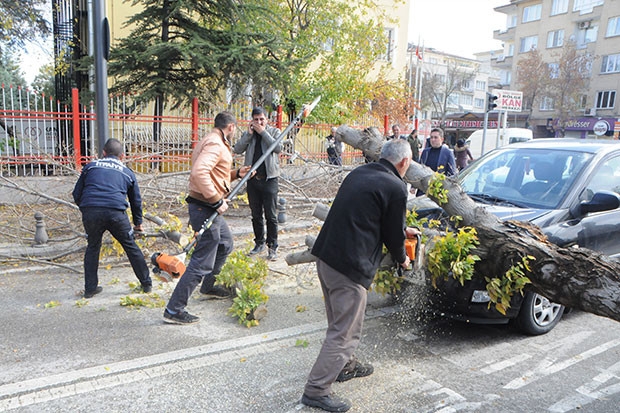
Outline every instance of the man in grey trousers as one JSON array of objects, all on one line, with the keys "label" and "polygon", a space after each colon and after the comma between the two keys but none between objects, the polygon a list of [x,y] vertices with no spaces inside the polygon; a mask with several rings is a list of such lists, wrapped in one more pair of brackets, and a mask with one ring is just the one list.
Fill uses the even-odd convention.
[{"label": "man in grey trousers", "polygon": [[402,179],[412,162],[411,147],[405,139],[393,139],[383,145],[379,161],[359,166],[346,177],[337,194],[312,250],[312,254],[318,258],[317,270],[324,296],[328,326],[325,339],[318,357],[309,375],[301,402],[306,405],[334,412],[348,411],[352,402],[331,394],[332,383],[372,374],[373,366],[358,362],[354,355],[360,340],[367,298],[367,293],[382,258],[382,245],[386,246],[395,260],[404,268],[409,267],[410,261],[405,252],[404,243],[406,237],[415,237],[417,230],[405,227],[407,187]]}]

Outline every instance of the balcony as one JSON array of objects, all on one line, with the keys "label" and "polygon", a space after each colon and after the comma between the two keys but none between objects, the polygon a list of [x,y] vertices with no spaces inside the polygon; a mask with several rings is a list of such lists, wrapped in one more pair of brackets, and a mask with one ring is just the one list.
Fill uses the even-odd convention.
[{"label": "balcony", "polygon": [[515,31],[516,33],[515,27],[505,29],[497,30],[496,29],[493,33],[493,38],[497,40],[503,41],[507,41],[514,40],[515,36]]}]

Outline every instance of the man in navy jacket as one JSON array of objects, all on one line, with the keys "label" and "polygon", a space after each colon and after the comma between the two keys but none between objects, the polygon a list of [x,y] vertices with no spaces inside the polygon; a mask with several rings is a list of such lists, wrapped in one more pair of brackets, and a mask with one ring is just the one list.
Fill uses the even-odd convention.
[{"label": "man in navy jacket", "polygon": [[[134,231],[142,232],[142,204],[140,191],[134,172],[123,164],[120,159],[123,153],[122,143],[115,139],[108,139],[103,148],[103,158],[89,163],[84,167],[72,193],[75,202],[80,209],[88,243],[84,258],[84,271],[85,281],[84,298],[90,298],[101,292],[103,288],[98,285],[98,265],[103,233],[107,230],[121,244],[127,255],[134,272],[141,284],[144,292],[151,292],[152,282],[144,255],[136,244],[134,238]],[[127,207],[131,207],[134,228],[131,227],[126,211]]]},{"label": "man in navy jacket", "polygon": [[393,139],[383,144],[380,161],[359,166],[346,177],[339,190],[322,228],[312,249],[312,254],[317,257],[317,270],[324,296],[328,323],[326,336],[319,355],[309,375],[301,401],[305,405],[316,407],[329,411],[347,411],[351,406],[350,401],[331,395],[331,387],[334,381],[344,381],[357,377],[367,376],[373,372],[373,366],[356,361],[354,354],[360,340],[368,291],[382,258],[382,246],[386,246],[394,259],[405,269],[411,264],[404,250],[405,237],[414,237],[417,232],[414,228],[406,228],[405,220],[406,214],[407,186],[402,179],[412,162],[411,148],[407,140]]},{"label": "man in navy jacket", "polygon": [[457,175],[457,170],[453,151],[443,144],[444,140],[443,131],[439,127],[431,130],[430,139],[430,145],[423,150],[420,161],[423,164],[429,167],[434,171],[444,173],[446,176]]}]

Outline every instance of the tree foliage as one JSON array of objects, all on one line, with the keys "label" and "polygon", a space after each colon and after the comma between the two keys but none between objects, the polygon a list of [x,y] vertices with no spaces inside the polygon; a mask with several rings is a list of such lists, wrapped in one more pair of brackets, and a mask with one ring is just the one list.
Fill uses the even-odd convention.
[{"label": "tree foliage", "polygon": [[44,16],[43,9],[48,4],[48,0],[0,0],[0,55],[7,49],[12,50],[16,48],[23,47],[25,43],[39,36],[46,36],[50,34],[50,26]]},{"label": "tree foliage", "polygon": [[0,54],[0,84],[3,84],[7,86],[24,85],[26,84],[23,73],[20,68],[19,63],[14,57],[10,50]]},{"label": "tree foliage", "polygon": [[240,2],[232,0],[133,0],[133,5],[140,5],[143,9],[125,23],[132,29],[128,37],[120,40],[112,49],[109,72],[115,78],[112,93],[138,91],[145,100],[159,99],[178,105],[195,96],[204,102],[221,100],[224,89],[230,101],[250,95],[254,104],[281,103],[290,102],[293,109],[321,94],[323,100],[315,115],[324,120],[334,121],[350,117],[353,113],[344,113],[342,107],[353,107],[360,102],[369,101],[370,83],[366,80],[384,45],[383,30],[378,21],[385,21],[385,16],[369,17],[367,10],[377,10],[372,0],[365,0],[353,3],[336,0],[287,0],[283,1],[251,0]]},{"label": "tree foliage", "polygon": [[551,100],[558,122],[556,126],[560,135],[564,136],[564,124],[568,119],[576,114],[581,104],[581,97],[587,90],[591,73],[591,67],[594,56],[587,53],[578,51],[574,42],[569,41],[561,48],[559,53],[551,54],[549,61],[545,61],[541,53],[537,50],[532,50],[522,59],[517,63],[517,79],[519,90],[523,91],[525,107],[529,107],[529,117],[541,99],[546,98]]}]

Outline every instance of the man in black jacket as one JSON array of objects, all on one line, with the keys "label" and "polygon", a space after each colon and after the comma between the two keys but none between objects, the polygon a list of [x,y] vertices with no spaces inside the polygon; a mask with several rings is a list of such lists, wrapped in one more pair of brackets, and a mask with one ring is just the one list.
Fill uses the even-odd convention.
[{"label": "man in black jacket", "polygon": [[[103,288],[98,285],[98,265],[103,233],[108,230],[125,250],[134,272],[141,284],[144,292],[151,292],[152,282],[144,255],[136,244],[134,238],[134,231],[142,232],[142,206],[141,195],[135,175],[132,170],[125,166],[120,159],[123,153],[122,143],[115,139],[107,139],[103,149],[103,158],[87,164],[83,169],[72,193],[75,202],[79,207],[82,214],[82,219],[88,242],[84,257],[84,271],[85,281],[84,298],[90,298],[101,292]],[[131,207],[134,228],[131,227],[126,211],[127,207]]]},{"label": "man in black jacket", "polygon": [[301,402],[306,405],[337,412],[347,411],[351,406],[350,401],[331,395],[331,387],[334,381],[344,381],[357,377],[367,376],[373,372],[373,367],[355,360],[354,353],[360,341],[368,290],[373,280],[382,257],[382,245],[386,246],[395,260],[404,268],[409,267],[410,261],[405,252],[404,241],[406,237],[414,237],[417,232],[414,228],[406,228],[405,220],[406,214],[407,188],[403,178],[412,161],[411,146],[404,139],[392,139],[382,146],[380,161],[359,166],[346,177],[340,188],[312,250],[312,254],[317,257],[317,270],[324,296],[328,323],[327,333],[319,355],[310,373]]}]

